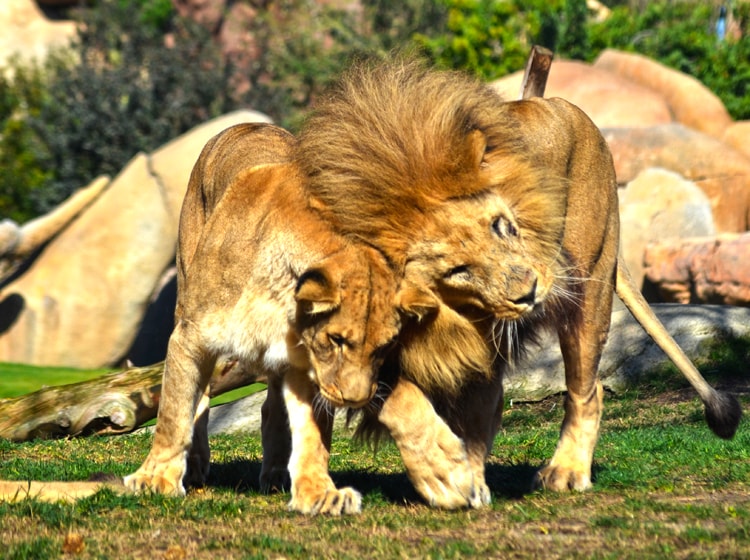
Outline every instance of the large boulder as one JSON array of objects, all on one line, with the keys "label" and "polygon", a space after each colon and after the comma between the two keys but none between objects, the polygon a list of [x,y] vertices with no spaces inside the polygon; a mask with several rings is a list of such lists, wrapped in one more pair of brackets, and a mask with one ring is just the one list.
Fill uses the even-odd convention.
[{"label": "large boulder", "polygon": [[661,95],[667,102],[674,116],[675,120],[689,127],[720,139],[725,129],[733,122],[730,115],[719,98],[699,81],[691,76],[667,67],[662,64],[642,55],[609,49],[602,52],[594,63],[594,67],[612,72],[650,89]]},{"label": "large boulder", "polygon": [[28,267],[0,289],[0,361],[92,368],[113,365],[123,359],[134,341],[152,295],[174,258],[178,222],[181,204],[192,167],[205,143],[218,132],[238,122],[267,121],[267,117],[250,111],[239,111],[211,121],[194,129],[150,155],[138,154],[88,208],[44,248]]},{"label": "large boulder", "polygon": [[34,0],[5,0],[0,3],[0,54],[0,66],[4,66],[10,58],[17,55],[23,60],[27,61],[35,59],[43,60],[51,48],[67,46],[76,33],[76,27],[74,22],[68,21],[52,21],[47,18]]},{"label": "large boulder", "polygon": [[623,189],[619,189],[620,201],[621,245],[623,257],[633,277],[640,286],[642,285],[644,251],[648,243],[668,239],[713,235],[715,231],[709,199],[698,186],[673,172],[658,168],[650,168],[643,171]]},{"label": "large boulder", "polygon": [[750,306],[750,254],[750,233],[743,234],[726,234],[718,237],[675,240],[661,240],[648,246],[644,254],[644,266],[646,278],[657,291],[662,301],[684,303],[700,303]]},{"label": "large boulder", "polygon": [[[673,121],[668,105],[661,96],[648,88],[610,72],[582,62],[562,60],[555,60],[551,66],[545,92],[546,98],[559,97],[565,99],[582,109],[598,127],[639,127],[668,123]],[[506,100],[518,99],[524,72],[520,71],[495,81],[492,85]]]},{"label": "large boulder", "polygon": [[[721,340],[729,341],[750,336],[750,308],[714,305],[657,304],[651,307],[667,330],[692,360],[708,357],[712,345]],[[600,376],[605,387],[616,392],[638,384],[650,373],[670,363],[669,359],[644,331],[627,310],[620,306],[612,314],[612,321],[609,335],[600,363]],[[507,375],[505,382],[507,397],[518,400],[536,400],[565,390],[564,366],[559,347],[554,335],[543,337],[539,345],[531,348],[529,359]]]},{"label": "large boulder", "polygon": [[722,138],[723,142],[750,158],[750,121],[739,121],[728,126],[725,130]]},{"label": "large boulder", "polygon": [[740,233],[750,229],[750,160],[741,153],[715,138],[675,123],[645,128],[607,129],[602,131],[613,155],[618,184],[629,183],[646,168],[659,167],[673,171],[698,185],[711,202],[716,231]]}]

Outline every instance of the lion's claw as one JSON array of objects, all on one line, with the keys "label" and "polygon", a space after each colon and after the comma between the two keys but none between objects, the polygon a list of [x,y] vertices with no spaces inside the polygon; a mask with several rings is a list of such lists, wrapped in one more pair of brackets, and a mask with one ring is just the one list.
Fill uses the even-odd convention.
[{"label": "lion's claw", "polygon": [[572,469],[567,469],[559,466],[549,465],[537,471],[532,484],[533,489],[538,490],[548,490],[560,492],[567,491],[584,491],[590,489],[592,485],[589,473],[578,472]]},{"label": "lion's claw", "polygon": [[339,489],[333,488],[324,491],[320,496],[303,496],[297,495],[293,497],[288,506],[290,510],[310,515],[325,514],[336,516],[344,514],[356,514],[361,512],[361,494],[357,491],[349,487]]}]

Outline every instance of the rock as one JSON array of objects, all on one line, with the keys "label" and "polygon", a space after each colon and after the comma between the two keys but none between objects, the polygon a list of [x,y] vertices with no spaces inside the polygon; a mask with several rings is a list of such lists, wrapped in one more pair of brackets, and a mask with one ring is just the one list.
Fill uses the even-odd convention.
[{"label": "rock", "polygon": [[644,257],[644,267],[647,280],[656,287],[663,301],[683,303],[702,303],[750,306],[750,261],[747,257],[750,253],[750,232],[739,235],[726,234],[718,237],[676,240],[662,240],[647,246]]},{"label": "rock", "polygon": [[[711,344],[717,340],[731,340],[750,336],[750,309],[741,307],[705,305],[658,304],[651,306],[668,331],[692,360],[707,356]],[[615,392],[637,385],[647,374],[671,362],[634,319],[626,309],[620,307],[613,312],[610,333],[600,364],[600,376],[605,387]],[[528,362],[506,376],[505,386],[508,397],[518,400],[537,400],[565,390],[564,369],[558,343],[554,335],[544,337],[538,347],[531,348]]]},{"label": "rock", "polygon": [[666,124],[647,128],[609,129],[601,130],[613,155],[618,183],[623,184],[631,181],[644,170],[651,167],[659,167],[673,171],[696,184],[708,197],[711,203],[716,231],[740,233],[750,229],[750,159],[717,139],[688,128],[680,124]]},{"label": "rock", "polygon": [[725,130],[732,122],[730,115],[719,98],[696,79],[691,76],[669,68],[642,55],[607,49],[601,53],[594,63],[594,67],[612,72],[655,91],[661,95],[670,107],[676,121],[694,129],[720,139]]},{"label": "rock", "polygon": [[158,150],[151,156],[140,154],[133,159],[104,192],[75,220],[46,246],[24,271],[0,289],[0,361],[92,368],[114,365],[124,358],[135,339],[151,297],[164,273],[174,258],[179,212],[191,169],[205,143],[218,132],[235,123],[269,119],[255,112],[239,111],[214,120],[196,128]]},{"label": "rock", "polygon": [[747,157],[750,158],[750,121],[740,121],[732,124],[725,130],[722,138],[723,142],[740,152]]},{"label": "rock", "polygon": [[[209,424],[208,429],[209,435],[238,433],[249,434],[260,434],[261,420],[261,407],[265,400],[267,392],[263,390],[261,391],[225,404],[219,405],[211,408],[209,416]],[[334,429],[339,430],[346,429],[346,412],[343,408],[335,412]]]},{"label": "rock", "polygon": [[[637,127],[668,123],[673,121],[668,105],[662,97],[647,88],[608,71],[578,61],[554,60],[551,66],[545,93],[546,98],[559,97],[565,99],[582,109],[599,128],[612,127]],[[519,71],[494,82],[493,86],[505,99],[513,100],[518,98],[524,71]]]},{"label": "rock", "polygon": [[[600,373],[604,387],[618,393],[644,381],[646,376],[670,363],[668,358],[624,307],[613,311],[609,339],[603,353],[600,365]],[[656,314],[689,357],[694,360],[708,355],[711,344],[718,340],[731,340],[750,336],[750,309],[729,306],[660,304],[652,307]],[[529,358],[506,375],[504,385],[507,398],[519,401],[535,401],[565,391],[564,367],[556,335],[545,335],[538,345],[529,346]],[[263,391],[224,405],[213,407],[210,413],[209,434],[232,433],[260,433],[260,409],[267,393]],[[345,426],[344,413],[337,412],[335,426],[340,429]]]},{"label": "rock", "polygon": [[35,60],[43,60],[51,48],[67,46],[76,33],[75,23],[70,21],[52,21],[46,18],[34,0],[5,0],[0,3],[0,27],[3,31],[0,35],[0,66],[5,66],[8,60],[15,55],[19,55],[23,61]]},{"label": "rock", "polygon": [[659,240],[711,235],[715,233],[710,201],[700,188],[673,172],[657,168],[650,168],[643,171],[623,189],[619,191],[620,198],[621,240],[622,254],[635,281],[641,286],[643,277],[643,257],[646,244]]}]

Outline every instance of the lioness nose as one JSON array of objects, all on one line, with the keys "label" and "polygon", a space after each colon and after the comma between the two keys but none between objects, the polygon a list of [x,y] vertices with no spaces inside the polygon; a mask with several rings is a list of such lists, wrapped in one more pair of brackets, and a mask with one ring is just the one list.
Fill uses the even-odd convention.
[{"label": "lioness nose", "polygon": [[517,305],[532,305],[535,303],[537,287],[537,280],[535,277],[529,289],[524,295],[512,300],[513,303]]}]

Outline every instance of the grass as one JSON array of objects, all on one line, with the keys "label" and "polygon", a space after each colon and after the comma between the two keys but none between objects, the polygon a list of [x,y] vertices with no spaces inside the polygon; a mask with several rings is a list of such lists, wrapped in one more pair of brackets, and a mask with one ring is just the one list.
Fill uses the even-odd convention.
[{"label": "grass", "polygon": [[[682,388],[665,391],[643,391],[607,397],[601,439],[594,459],[595,490],[585,493],[556,494],[528,491],[533,473],[552,453],[563,414],[559,396],[534,404],[514,404],[505,414],[504,423],[487,464],[487,478],[493,493],[493,505],[481,510],[447,512],[434,510],[421,503],[405,475],[395,446],[383,444],[377,453],[354,445],[345,433],[336,434],[330,466],[337,485],[352,485],[364,493],[362,515],[339,518],[299,516],[286,510],[287,494],[262,495],[257,487],[262,449],[258,437],[220,436],[212,438],[212,469],[208,487],[180,499],[152,495],[124,496],[103,492],[74,504],[46,504],[34,501],[0,505],[0,540],[4,558],[55,558],[79,549],[76,558],[438,558],[715,558],[750,556],[750,430],[744,422],[733,441],[723,441],[710,434],[701,417],[698,402]],[[139,434],[129,436],[29,442],[25,444],[0,443],[0,479],[84,479],[99,470],[124,475],[136,469],[149,449],[151,435]]]},{"label": "grass", "polygon": [[106,369],[87,370],[59,367],[40,367],[9,363],[0,363],[0,398],[12,398],[36,391],[44,387],[74,383],[89,380],[108,372]]},{"label": "grass", "polygon": [[[36,366],[8,363],[0,363],[0,399],[7,398],[13,398],[37,391],[45,387],[70,384],[86,381],[100,376],[113,370],[100,369],[88,370],[60,367]],[[257,383],[227,392],[211,399],[211,406],[227,403],[265,389],[265,384]]]}]

